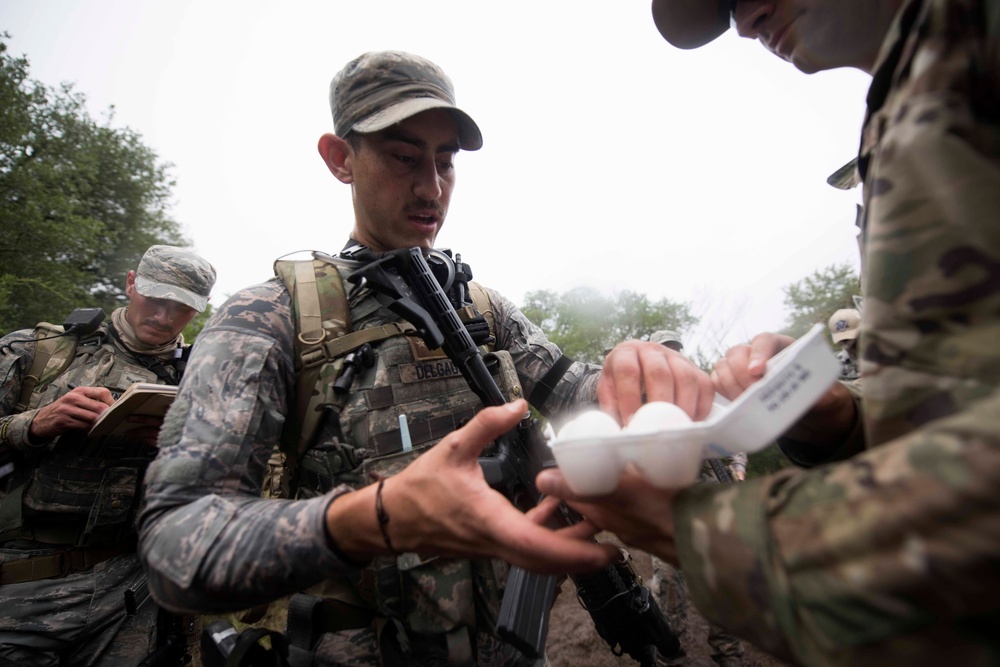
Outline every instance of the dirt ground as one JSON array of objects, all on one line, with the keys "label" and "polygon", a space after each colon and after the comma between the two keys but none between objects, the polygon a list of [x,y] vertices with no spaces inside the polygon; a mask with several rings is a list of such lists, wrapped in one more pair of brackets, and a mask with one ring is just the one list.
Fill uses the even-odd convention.
[{"label": "dirt ground", "polygon": [[[619,657],[612,653],[609,646],[596,632],[589,614],[578,603],[572,581],[566,580],[558,597],[551,616],[546,652],[552,667],[627,667],[638,664],[627,655]],[[694,606],[690,604],[686,631],[679,639],[687,655],[686,665],[690,667],[715,667],[707,640],[708,624]],[[744,667],[792,667],[789,664],[761,651],[748,642],[744,641]],[[648,586],[651,579],[651,561],[649,555],[631,549],[635,569]]]}]

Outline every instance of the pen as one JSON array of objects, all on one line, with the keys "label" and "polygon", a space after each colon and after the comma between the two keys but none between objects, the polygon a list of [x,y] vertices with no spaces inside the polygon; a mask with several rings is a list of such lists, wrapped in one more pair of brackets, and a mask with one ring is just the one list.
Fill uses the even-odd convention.
[{"label": "pen", "polygon": [[402,413],[399,417],[400,432],[402,444],[402,452],[408,452],[412,450],[412,444],[408,427],[406,415]]}]

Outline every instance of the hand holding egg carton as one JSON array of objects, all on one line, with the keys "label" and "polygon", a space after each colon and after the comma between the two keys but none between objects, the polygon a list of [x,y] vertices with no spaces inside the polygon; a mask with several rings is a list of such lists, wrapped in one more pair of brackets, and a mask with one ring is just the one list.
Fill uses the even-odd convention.
[{"label": "hand holding egg carton", "polygon": [[613,492],[626,465],[631,462],[651,483],[662,488],[679,488],[694,484],[703,459],[727,456],[740,451],[753,452],[765,447],[786,430],[822,396],[838,377],[839,363],[823,337],[823,325],[816,325],[811,331],[769,361],[765,375],[730,404],[720,396],[706,421],[694,422],[678,407],[668,403],[653,402],[642,406],[623,430],[609,414],[596,410],[583,413],[565,425],[550,443],[557,463],[571,489],[580,495],[598,495]]}]

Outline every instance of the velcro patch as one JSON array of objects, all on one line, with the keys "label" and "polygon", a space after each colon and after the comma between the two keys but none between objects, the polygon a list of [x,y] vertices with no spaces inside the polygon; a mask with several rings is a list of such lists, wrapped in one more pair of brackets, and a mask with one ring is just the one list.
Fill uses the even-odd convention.
[{"label": "velcro patch", "polygon": [[400,378],[403,383],[410,383],[449,378],[462,375],[460,371],[454,363],[448,359],[399,365]]}]

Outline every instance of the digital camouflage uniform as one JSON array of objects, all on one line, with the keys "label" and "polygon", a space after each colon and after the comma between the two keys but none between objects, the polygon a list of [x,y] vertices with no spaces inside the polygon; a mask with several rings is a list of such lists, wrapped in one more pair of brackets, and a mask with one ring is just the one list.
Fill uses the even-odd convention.
[{"label": "digital camouflage uniform", "polygon": [[[189,364],[184,387],[161,432],[161,454],[149,469],[140,548],[161,603],[174,610],[223,611],[245,608],[301,590],[345,600],[379,613],[368,626],[323,635],[316,656],[322,664],[394,664],[392,654],[408,643],[429,664],[444,664],[448,655],[448,633],[468,636],[468,627],[474,629],[478,665],[524,664],[520,654],[492,637],[497,603],[507,566],[501,562],[425,559],[413,554],[378,559],[362,572],[337,557],[326,541],[323,516],[332,496],[402,469],[409,461],[472,416],[481,404],[448,360],[430,359],[417,337],[400,335],[374,343],[375,365],[358,372],[339,420],[327,420],[310,453],[329,457],[341,469],[328,478],[306,481],[310,493],[291,501],[260,498],[269,458],[292,411],[294,326],[288,291],[279,280],[241,290],[221,307],[200,335],[198,347]],[[562,353],[504,297],[487,289],[495,323],[496,349],[509,351],[527,396]],[[541,410],[555,414],[579,402],[594,403],[599,367],[573,363]],[[400,321],[386,306],[388,301],[365,288],[351,295],[350,310],[353,331]],[[414,452],[402,452],[398,415],[407,414]],[[419,664],[411,655],[406,664]]]},{"label": "digital camouflage uniform", "polygon": [[[28,441],[28,426],[37,411],[71,390],[69,385],[107,387],[115,397],[135,382],[166,383],[137,356],[129,351],[102,325],[96,333],[81,340],[73,364],[41,393],[33,393],[28,411],[14,412],[25,373],[31,365],[36,346],[34,329],[13,332],[0,341],[0,446],[20,451],[24,458],[16,460],[16,472],[0,480],[0,519],[2,526],[0,556],[6,579],[10,565],[28,557],[50,556],[64,549],[74,549],[78,570],[63,576],[0,585],[0,665],[135,665],[150,651],[157,607],[149,601],[136,616],[125,619],[124,591],[143,584],[143,572],[135,551],[135,526],[141,476],[154,454],[147,445],[120,438],[86,439],[82,432],[66,434],[50,442],[38,444]],[[164,371],[176,377],[172,366],[166,365]]]},{"label": "digital camouflage uniform", "polygon": [[816,469],[796,469],[726,487],[703,485],[682,492],[674,509],[680,558],[695,604],[709,618],[774,653],[812,665],[995,665],[1000,663],[1000,411],[1000,40],[1000,4],[993,0],[917,0],[903,6],[879,54],[869,95],[859,160],[865,200],[861,245],[864,304],[859,354],[865,396],[853,389],[861,415],[851,436],[831,451],[800,448]]}]

